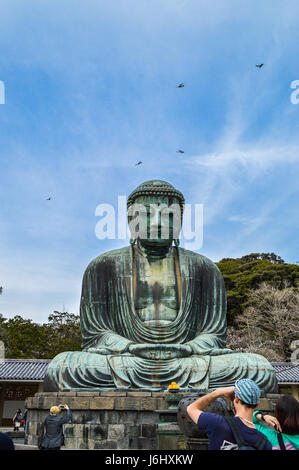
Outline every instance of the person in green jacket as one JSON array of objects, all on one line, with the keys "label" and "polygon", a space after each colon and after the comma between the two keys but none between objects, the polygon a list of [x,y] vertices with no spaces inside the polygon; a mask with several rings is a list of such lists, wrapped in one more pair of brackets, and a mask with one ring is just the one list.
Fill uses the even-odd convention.
[{"label": "person in green jacket", "polygon": [[258,430],[264,434],[272,444],[272,450],[281,450],[278,438],[280,432],[286,449],[287,450],[299,450],[299,402],[293,397],[289,395],[284,395],[279,398],[275,409],[274,416],[258,410],[254,412],[253,418],[253,422],[257,430]]}]

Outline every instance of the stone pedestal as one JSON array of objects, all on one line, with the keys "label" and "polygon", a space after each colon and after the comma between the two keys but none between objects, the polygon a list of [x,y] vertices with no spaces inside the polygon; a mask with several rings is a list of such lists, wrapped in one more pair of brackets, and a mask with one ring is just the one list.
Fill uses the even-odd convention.
[{"label": "stone pedestal", "polygon": [[[25,440],[25,444],[36,445],[41,431],[41,426],[49,412],[51,406],[62,404],[68,404],[72,414],[72,422],[64,425],[65,445],[64,449],[95,449],[170,450],[180,450],[184,449],[207,448],[207,440],[201,434],[197,436],[198,429],[193,422],[187,423],[182,427],[176,418],[178,404],[174,401],[182,397],[198,398],[198,394],[186,392],[177,397],[170,397],[168,392],[133,391],[116,391],[102,391],[52,392],[36,393],[34,397],[28,398],[26,402],[28,413]],[[273,412],[278,395],[273,395],[263,398],[259,409]],[[230,403],[227,401],[228,413],[232,413],[230,409]]]},{"label": "stone pedestal", "polygon": [[72,416],[72,422],[64,425],[65,449],[157,449],[157,440],[156,429],[159,422],[159,414],[155,410],[167,410],[168,405],[165,399],[166,392],[125,391],[83,392],[63,392],[59,393],[53,392],[38,393],[27,399],[28,418],[26,432],[25,443],[36,446],[43,421],[48,414],[51,406],[62,404],[67,404],[71,410]]}]

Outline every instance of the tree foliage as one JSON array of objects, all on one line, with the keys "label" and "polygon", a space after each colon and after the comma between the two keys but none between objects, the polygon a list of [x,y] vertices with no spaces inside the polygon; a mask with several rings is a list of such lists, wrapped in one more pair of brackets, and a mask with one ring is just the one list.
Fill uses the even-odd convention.
[{"label": "tree foliage", "polygon": [[256,289],[264,282],[273,286],[279,289],[283,289],[286,283],[292,287],[298,286],[299,276],[299,266],[285,263],[282,258],[273,253],[253,253],[236,259],[230,258],[224,258],[216,264],[222,273],[226,287],[227,299],[228,325],[236,327],[236,317],[242,313],[248,305],[249,293],[252,289]]},{"label": "tree foliage", "polygon": [[292,341],[299,338],[299,290],[286,284],[283,289],[279,289],[267,283],[262,283],[259,288],[250,290],[248,304],[243,313],[237,317],[236,322],[239,327],[238,334],[246,340],[246,347],[248,351],[259,353],[267,357],[271,356],[273,361],[275,356],[277,360],[286,360],[290,353],[290,345]]},{"label": "tree foliage", "polygon": [[285,360],[285,357],[278,353],[276,347],[276,343],[275,339],[272,340],[267,337],[261,334],[260,330],[255,331],[253,327],[251,331],[250,341],[248,341],[248,332],[243,330],[238,329],[230,325],[227,330],[227,347],[236,351],[244,353],[252,353],[259,354],[267,358],[271,362],[280,362]]},{"label": "tree foliage", "polygon": [[54,313],[48,317],[48,324],[46,324],[47,332],[48,330],[49,342],[52,350],[55,351],[55,355],[61,352],[66,351],[77,351],[81,349],[80,317],[72,313],[54,311]]},{"label": "tree foliage", "polygon": [[18,315],[12,318],[7,319],[0,315],[0,340],[4,341],[5,349],[5,356],[8,358],[24,358],[28,359],[32,358],[41,359],[47,358],[51,359],[61,352],[66,351],[81,350],[81,338],[80,331],[79,316],[68,312],[55,312],[48,317],[48,323],[41,324],[35,323],[29,319],[24,319]]}]

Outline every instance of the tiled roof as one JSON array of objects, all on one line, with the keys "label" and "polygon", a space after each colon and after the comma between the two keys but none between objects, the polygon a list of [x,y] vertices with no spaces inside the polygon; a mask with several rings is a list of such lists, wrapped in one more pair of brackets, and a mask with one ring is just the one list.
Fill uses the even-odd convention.
[{"label": "tiled roof", "polygon": [[5,359],[4,362],[0,362],[0,380],[15,380],[13,381],[22,380],[30,380],[43,381],[50,359],[44,359],[40,360],[32,359]]},{"label": "tiled roof", "polygon": [[[0,380],[30,380],[43,381],[50,359],[5,359],[5,362],[0,362]],[[272,364],[275,370],[277,379],[279,383],[299,383],[299,363],[283,362],[273,362]]]},{"label": "tiled roof", "polygon": [[285,362],[273,362],[272,364],[275,370],[276,376],[279,384],[280,383],[298,383],[299,385],[299,363]]}]

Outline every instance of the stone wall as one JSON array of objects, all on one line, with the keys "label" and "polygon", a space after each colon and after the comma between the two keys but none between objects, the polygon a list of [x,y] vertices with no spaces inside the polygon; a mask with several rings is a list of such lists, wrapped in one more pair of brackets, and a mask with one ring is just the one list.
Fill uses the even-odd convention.
[{"label": "stone wall", "polygon": [[38,393],[33,397],[27,398],[28,420],[25,443],[36,446],[43,422],[49,411],[50,407],[59,404],[68,404],[72,413],[72,424],[64,424],[65,449],[156,449],[157,444],[156,427],[160,420],[160,414],[155,410],[167,410],[168,406],[163,392],[124,392],[113,391],[109,392],[90,392]]},{"label": "stone wall", "polygon": [[[176,422],[176,416],[177,408],[167,400],[170,394],[166,392],[126,391],[87,392],[50,392],[38,393],[33,397],[28,398],[26,404],[28,411],[28,416],[25,439],[25,443],[29,445],[36,445],[40,434],[43,421],[48,414],[51,406],[62,404],[68,404],[72,413],[72,422],[64,425],[65,445],[64,449],[137,449],[152,450],[165,449],[165,445],[171,450],[188,448],[188,444],[181,432]],[[270,395],[262,400],[258,409],[273,412],[278,395]],[[181,397],[198,396],[193,393],[184,393]],[[170,427],[166,423],[173,423]]]}]

